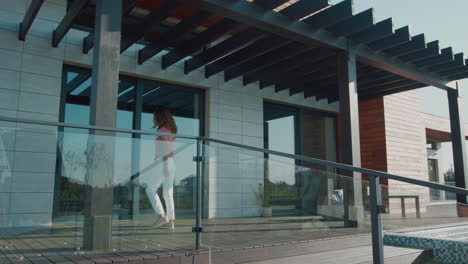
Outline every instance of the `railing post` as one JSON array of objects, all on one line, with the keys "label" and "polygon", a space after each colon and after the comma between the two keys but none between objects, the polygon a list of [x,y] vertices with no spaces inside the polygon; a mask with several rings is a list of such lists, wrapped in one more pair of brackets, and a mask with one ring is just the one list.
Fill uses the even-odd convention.
[{"label": "railing post", "polygon": [[418,219],[421,218],[420,209],[420,207],[419,196],[415,196],[415,201],[416,211],[416,215]]},{"label": "railing post", "polygon": [[202,154],[203,142],[200,138],[197,138],[196,147],[196,157],[193,159],[196,163],[196,226],[191,230],[196,233],[195,249],[199,250],[201,246],[201,238],[202,226],[201,222],[202,206],[202,173],[204,165],[203,158]]},{"label": "railing post", "polygon": [[401,197],[401,211],[402,217],[406,217],[406,210],[405,201],[405,197]]},{"label": "railing post", "polygon": [[374,264],[383,264],[384,262],[383,243],[382,224],[380,215],[384,210],[381,204],[381,193],[379,181],[379,177],[370,176],[370,207],[371,219],[372,239],[373,261]]}]

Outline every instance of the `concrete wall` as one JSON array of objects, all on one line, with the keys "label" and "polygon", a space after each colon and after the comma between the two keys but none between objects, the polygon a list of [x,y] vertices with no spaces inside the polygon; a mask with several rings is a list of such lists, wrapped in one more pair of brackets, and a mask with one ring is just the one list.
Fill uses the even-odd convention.
[{"label": "concrete wall", "polygon": [[[82,39],[88,34],[72,29],[56,49],[51,47],[52,32],[65,13],[66,0],[47,0],[41,9],[24,42],[18,40],[18,27],[31,0],[3,0],[0,5],[0,115],[5,116],[58,122],[59,114],[62,68],[64,63],[91,67],[93,51],[88,54],[81,54]],[[165,70],[161,70],[161,56],[155,57],[139,66],[136,58],[139,45],[133,45],[121,56],[121,73],[145,78],[158,79],[206,88],[206,104],[207,136],[263,148],[263,100],[269,100],[330,111],[338,111],[337,103],[329,104],[324,100],[318,102],[313,98],[304,99],[303,93],[290,96],[287,90],[276,94],[271,86],[261,91],[255,83],[244,88],[240,79],[224,82],[222,74],[206,79],[201,69],[187,75],[183,74],[183,61]],[[6,151],[0,154],[8,161],[8,166],[1,166],[0,202],[0,226],[16,226],[49,225],[51,221],[55,166],[56,129],[48,127],[18,124],[12,127],[20,129],[17,133],[9,133],[3,139]],[[253,186],[260,182],[263,177],[263,168],[251,161],[245,161],[246,156],[238,155],[233,159],[232,152],[213,145],[220,152],[209,161],[217,166],[211,166],[208,174],[210,217],[246,216],[258,214],[258,202],[254,199]],[[3,127],[12,125],[1,123]]]}]

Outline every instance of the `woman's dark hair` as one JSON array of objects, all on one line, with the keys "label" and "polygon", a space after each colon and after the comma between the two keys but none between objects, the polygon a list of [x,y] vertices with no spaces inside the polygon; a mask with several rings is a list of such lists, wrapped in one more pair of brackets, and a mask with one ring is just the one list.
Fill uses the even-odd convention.
[{"label": "woman's dark hair", "polygon": [[159,128],[164,127],[165,127],[171,131],[171,133],[177,133],[177,127],[174,120],[173,116],[167,108],[160,106],[159,106],[154,109],[153,115],[153,119],[155,123]]}]

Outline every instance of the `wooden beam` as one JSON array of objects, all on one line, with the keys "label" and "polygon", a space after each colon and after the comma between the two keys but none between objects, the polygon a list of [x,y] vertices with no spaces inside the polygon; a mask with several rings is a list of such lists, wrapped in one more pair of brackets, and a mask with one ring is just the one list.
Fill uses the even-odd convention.
[{"label": "wooden beam", "polygon": [[163,56],[162,68],[165,69],[186,57],[201,49],[210,43],[214,41],[233,30],[240,27],[240,24],[230,19],[224,19],[209,28],[201,33],[196,37],[189,41],[184,42],[181,46],[176,47],[175,49],[168,53]]},{"label": "wooden beam", "polygon": [[409,31],[409,27],[406,26],[395,30],[395,34],[389,36],[382,39],[381,39],[368,43],[369,48],[373,50],[377,50],[378,51],[394,47],[410,41],[411,39],[410,33]]},{"label": "wooden beam", "polygon": [[[280,82],[276,83],[276,92],[290,88],[290,95],[302,92],[306,90],[313,91],[322,89],[322,87],[328,87],[331,85],[336,85],[336,66],[333,67],[324,68],[318,71],[308,75],[300,76],[295,78],[290,76],[288,79],[281,80]],[[303,86],[305,82],[307,85]]]},{"label": "wooden beam", "polygon": [[[91,33],[83,39],[83,45],[82,52],[86,54],[93,48],[94,44],[94,33]],[[124,0],[123,3],[122,14],[123,16],[126,15],[132,11],[133,9],[138,3],[142,1],[143,0]]]},{"label": "wooden beam", "polygon": [[447,76],[456,74],[468,71],[468,65],[465,65],[458,67],[442,71],[439,72],[439,74],[443,76]]},{"label": "wooden beam", "polygon": [[366,43],[378,40],[391,35],[394,34],[393,25],[392,19],[390,18],[379,22],[373,26],[369,28],[360,31],[352,34],[348,36],[348,38],[354,41],[361,43]]},{"label": "wooden beam", "polygon": [[413,80],[407,79],[403,77],[400,77],[400,79],[384,82],[374,86],[368,85],[358,89],[359,93],[361,93],[365,94],[372,91],[378,92],[399,87],[413,84],[418,83]]},{"label": "wooden beam", "polygon": [[420,83],[415,83],[417,84],[412,84],[404,86],[394,88],[382,91],[368,93],[368,94],[359,95],[359,99],[364,99],[362,100],[379,97],[399,93],[416,89],[422,88],[427,86],[427,85]]},{"label": "wooden beam", "polygon": [[462,73],[455,74],[453,75],[449,75],[448,78],[450,80],[458,80],[468,78],[468,72],[464,72]]},{"label": "wooden beam", "polygon": [[453,61],[453,56],[452,49],[450,48],[446,48],[441,50],[441,54],[434,57],[423,59],[413,62],[416,66],[421,67],[427,67],[440,64],[445,63],[449,61]]},{"label": "wooden beam", "polygon": [[[207,10],[222,16],[251,25],[257,28],[283,37],[290,40],[301,42],[305,44],[313,46],[328,47],[339,50],[350,50],[356,53],[359,60],[364,63],[423,83],[443,89],[454,89],[452,83],[443,77],[426,71],[411,64],[406,64],[400,61],[389,58],[364,45],[350,41],[345,38],[340,38],[325,30],[318,29],[304,21],[307,19],[300,21],[294,20],[280,13],[266,10],[252,3],[242,0],[183,0],[184,3],[193,4],[202,9]],[[337,6],[335,5],[309,18],[315,17]],[[352,16],[352,8],[350,8],[351,14]]]},{"label": "wooden beam", "polygon": [[368,28],[374,25],[375,21],[374,16],[374,9],[369,9],[349,18],[327,27],[326,30],[333,33],[337,36],[346,36],[351,34]]},{"label": "wooden beam", "polygon": [[[265,69],[249,73],[244,76],[244,85],[247,85],[256,81],[262,80],[264,84],[268,80],[272,81],[281,76],[285,75],[290,72],[302,67],[302,66],[307,64],[316,62],[328,57],[330,57],[333,53],[326,49],[322,48],[317,48],[298,55],[290,59],[285,60],[272,65]],[[266,86],[260,85],[260,89],[266,87]],[[267,84],[267,86],[271,85],[274,83]]]},{"label": "wooden beam", "polygon": [[25,15],[24,16],[23,20],[20,24],[19,29],[19,36],[18,34],[19,40],[20,40],[24,41],[26,36],[40,9],[44,2],[44,0],[32,0]]},{"label": "wooden beam", "polygon": [[265,9],[270,10],[274,9],[280,6],[289,1],[290,0],[254,0],[253,3],[262,7]]},{"label": "wooden beam", "polygon": [[91,0],[75,0],[67,11],[64,17],[61,21],[57,27],[53,32],[52,41],[52,45],[53,47],[57,47],[60,42],[69,30],[71,27],[75,19],[82,11],[88,4]]},{"label": "wooden beam", "polygon": [[205,67],[205,77],[210,77],[213,75],[222,71],[230,69],[232,67],[253,59],[258,56],[262,55],[270,51],[280,47],[286,45],[289,41],[283,38],[275,36],[271,36],[262,39],[248,46],[243,48],[220,59],[210,64]]},{"label": "wooden beam", "polygon": [[180,1],[176,0],[165,0],[161,3],[148,14],[144,17],[142,22],[138,25],[134,26],[129,32],[124,32],[125,38],[126,39],[122,39],[121,52],[123,52],[140,39],[148,32],[152,32],[159,27],[160,23],[170,16],[171,14],[175,12],[180,5]]},{"label": "wooden beam", "polygon": [[247,73],[250,73],[256,70],[260,70],[264,69],[273,64],[291,57],[295,56],[304,52],[311,49],[304,44],[296,42],[294,42],[289,44],[282,46],[275,50],[273,50],[255,58],[247,61],[229,70],[225,71],[225,81],[228,81]]},{"label": "wooden beam", "polygon": [[417,51],[425,49],[426,47],[425,37],[424,34],[422,34],[412,37],[411,41],[407,42],[391,48],[383,50],[383,51],[387,56],[392,57],[396,57],[408,54]]},{"label": "wooden beam", "polygon": [[[288,87],[287,84],[288,83],[304,79],[307,75],[316,74],[324,71],[328,71],[329,67],[326,66],[334,66],[330,63],[335,61],[334,54],[330,55],[330,53],[326,53],[321,57],[316,57],[310,62],[302,64],[298,67],[291,68],[289,71],[271,75],[267,78],[262,78],[260,84],[261,89],[268,86],[275,84],[280,84],[281,87]],[[314,60],[320,58],[320,60]],[[278,89],[281,90],[282,88]]]},{"label": "wooden beam", "polygon": [[184,19],[172,28],[168,32],[161,35],[160,33],[154,33],[152,37],[145,39],[151,43],[140,50],[138,56],[140,65],[140,60],[145,61],[171,46],[175,46],[177,42],[185,37],[190,33],[204,21],[210,18],[212,14],[208,12],[199,10],[193,13]]},{"label": "wooden beam", "polygon": [[422,50],[417,50],[413,52],[410,52],[407,54],[402,55],[398,57],[399,59],[404,61],[407,62],[411,62],[435,56],[439,54],[440,53],[439,42],[440,41],[433,41],[429,43],[427,43],[427,48],[426,48]]},{"label": "wooden beam", "polygon": [[329,0],[317,0],[313,1],[301,0],[281,10],[280,13],[284,14],[285,15],[294,19],[300,19],[306,16],[319,11],[327,7],[329,7]]},{"label": "wooden beam", "polygon": [[316,29],[323,28],[337,23],[353,16],[353,0],[345,0],[333,6],[307,18],[301,21],[306,23]]},{"label": "wooden beam", "polygon": [[454,60],[441,64],[440,64],[433,66],[427,67],[428,71],[435,72],[439,74],[439,72],[456,68],[460,67],[465,66],[464,54],[463,53],[459,53],[454,55]]},{"label": "wooden beam", "polygon": [[202,66],[222,57],[241,47],[252,44],[254,42],[266,36],[266,34],[254,28],[249,28],[245,30],[212,47],[207,49],[190,59],[185,61],[184,72],[187,74],[201,67]]},{"label": "wooden beam", "polygon": [[405,79],[407,79],[403,77],[398,75],[390,74],[391,75],[381,78],[376,78],[375,80],[365,83],[358,82],[359,91],[364,90],[380,85],[382,85],[398,81]]}]

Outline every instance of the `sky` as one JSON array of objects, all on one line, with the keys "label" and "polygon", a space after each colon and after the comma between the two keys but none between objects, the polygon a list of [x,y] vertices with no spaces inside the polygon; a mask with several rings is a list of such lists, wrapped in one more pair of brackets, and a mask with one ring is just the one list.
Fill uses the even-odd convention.
[{"label": "sky", "polygon": [[[392,16],[395,29],[409,25],[413,36],[421,33],[425,33],[426,43],[438,39],[441,49],[452,46],[454,54],[464,52],[466,58],[468,58],[468,36],[467,32],[468,18],[468,0],[364,0],[355,0],[355,14],[374,7],[374,12],[376,19],[376,23]],[[421,97],[421,110],[427,113],[448,118],[448,105],[445,91],[432,87],[419,89]],[[461,93],[463,97],[468,97],[468,80],[462,80],[459,84],[462,89]],[[463,107],[465,119],[465,123],[468,123],[468,100],[463,100],[466,101]],[[331,0],[332,5],[342,1],[340,0]]]}]

